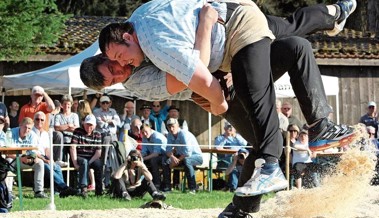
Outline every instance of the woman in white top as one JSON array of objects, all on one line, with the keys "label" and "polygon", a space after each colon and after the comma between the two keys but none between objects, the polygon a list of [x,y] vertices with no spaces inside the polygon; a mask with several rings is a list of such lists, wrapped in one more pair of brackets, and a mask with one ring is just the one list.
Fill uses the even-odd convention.
[{"label": "woman in white top", "polygon": [[[299,134],[298,140],[294,143],[293,148],[292,164],[294,171],[295,182],[295,186],[300,189],[302,186],[302,178],[305,174],[305,170],[313,165],[312,160],[313,156],[312,152],[309,148],[308,130],[301,130]],[[315,186],[319,186],[317,185],[314,183]]]}]

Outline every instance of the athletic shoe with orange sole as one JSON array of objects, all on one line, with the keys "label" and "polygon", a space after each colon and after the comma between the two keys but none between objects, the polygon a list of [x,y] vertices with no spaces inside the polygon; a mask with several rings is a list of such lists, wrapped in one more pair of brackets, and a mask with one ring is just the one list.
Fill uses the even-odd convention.
[{"label": "athletic shoe with orange sole", "polygon": [[338,125],[334,123],[326,118],[324,118],[318,122],[315,126],[308,128],[309,140],[309,146],[310,150],[315,151],[322,151],[330,148],[337,147],[341,147],[349,145],[353,143],[357,139],[357,135],[358,131],[353,128],[353,127],[345,125]]}]

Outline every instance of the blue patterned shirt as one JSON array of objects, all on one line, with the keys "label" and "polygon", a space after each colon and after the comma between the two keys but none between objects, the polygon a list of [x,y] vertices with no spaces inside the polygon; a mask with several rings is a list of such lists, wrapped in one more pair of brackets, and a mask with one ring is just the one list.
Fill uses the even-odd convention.
[{"label": "blue patterned shirt", "polygon": [[[171,152],[175,147],[176,151],[175,155],[183,155],[187,157],[189,157],[196,154],[201,155],[202,153],[200,147],[196,138],[191,132],[179,129],[177,136],[178,137],[174,137],[174,135],[170,133],[168,133],[167,139],[167,143],[168,145],[166,149],[166,152]],[[182,146],[174,146],[170,144],[177,144]]]},{"label": "blue patterned shirt", "polygon": [[[152,134],[151,134],[150,138],[143,137],[142,142],[142,152],[141,150],[142,156],[146,156],[151,154],[153,153],[164,154],[166,150],[167,140],[167,139],[164,135],[159,132],[152,130]],[[152,144],[153,143],[158,145],[147,145],[143,143],[148,143]]]}]

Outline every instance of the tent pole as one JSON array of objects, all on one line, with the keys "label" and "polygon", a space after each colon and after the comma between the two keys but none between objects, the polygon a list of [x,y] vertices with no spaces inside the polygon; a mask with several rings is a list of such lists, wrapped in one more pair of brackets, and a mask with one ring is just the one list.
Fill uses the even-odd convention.
[{"label": "tent pole", "polygon": [[5,88],[2,87],[2,101],[4,104],[5,96]]}]

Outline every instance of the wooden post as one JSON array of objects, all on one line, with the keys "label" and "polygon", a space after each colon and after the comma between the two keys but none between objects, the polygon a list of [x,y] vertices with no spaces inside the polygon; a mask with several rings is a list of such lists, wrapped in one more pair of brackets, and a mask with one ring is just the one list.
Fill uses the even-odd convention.
[{"label": "wooden post", "polygon": [[290,181],[290,150],[291,152],[290,143],[290,134],[288,130],[286,133],[286,142],[285,151],[286,165],[285,163],[286,169],[285,167],[286,178],[288,182],[287,190],[289,190],[290,186],[289,187]]}]

